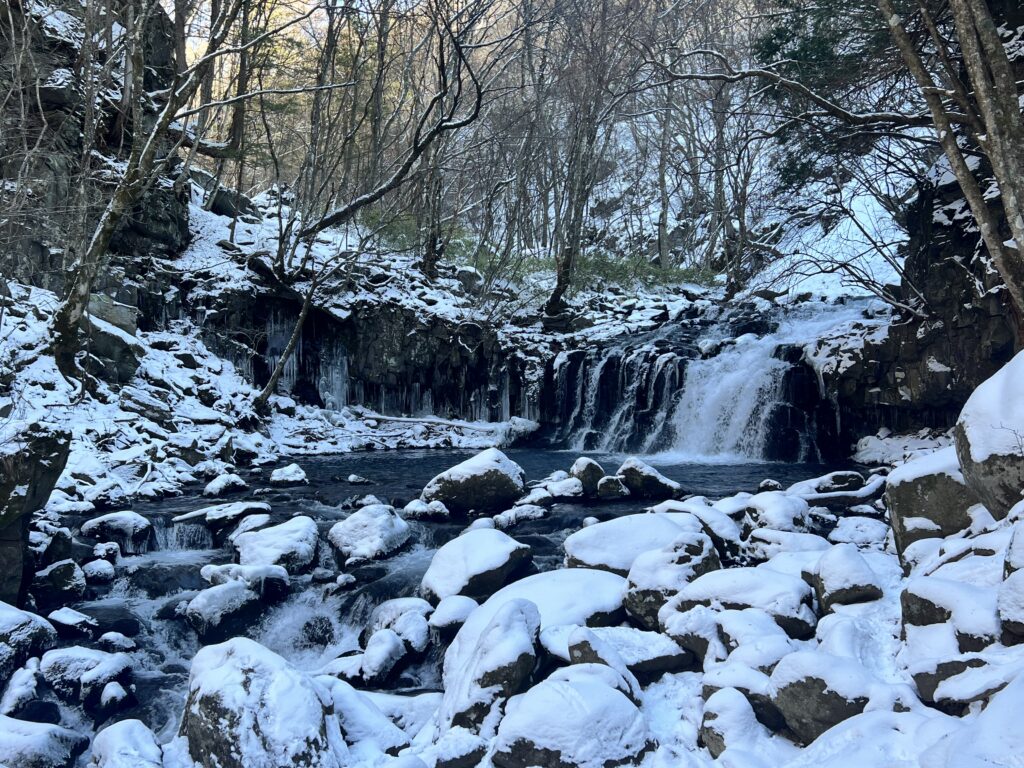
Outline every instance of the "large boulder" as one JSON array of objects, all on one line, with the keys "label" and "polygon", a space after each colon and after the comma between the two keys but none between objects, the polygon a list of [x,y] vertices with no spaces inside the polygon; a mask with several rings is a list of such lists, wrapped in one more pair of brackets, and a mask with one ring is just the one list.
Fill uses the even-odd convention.
[{"label": "large boulder", "polygon": [[595,678],[581,678],[573,681],[547,680],[532,688],[521,697],[510,702],[507,712],[499,727],[492,760],[496,768],[527,768],[531,766],[545,766],[549,768],[613,768],[620,765],[636,764],[653,745],[642,713],[625,694]]},{"label": "large boulder", "polygon": [[338,552],[343,563],[349,566],[387,556],[407,543],[412,534],[411,527],[392,506],[381,504],[370,504],[358,510],[345,519],[335,524],[329,531],[328,540]]},{"label": "large boulder", "polygon": [[81,598],[84,594],[86,587],[85,575],[80,566],[73,560],[67,559],[53,564],[36,573],[31,583],[31,592],[38,606],[45,610],[50,610]]},{"label": "large boulder", "polygon": [[88,737],[57,725],[29,722],[0,715],[0,765],[21,768],[72,768],[80,754],[84,752],[89,743]]},{"label": "large boulder", "polygon": [[531,548],[496,529],[473,529],[466,532],[440,547],[434,555],[421,583],[421,590],[428,599],[436,603],[452,595],[464,595],[478,600],[485,599],[504,586],[511,576],[531,561]]},{"label": "large boulder", "polygon": [[925,538],[949,536],[970,526],[969,508],[978,502],[977,497],[966,484],[955,449],[949,447],[913,460],[897,468],[889,475],[885,494],[897,550],[902,554],[910,544]]},{"label": "large boulder", "polygon": [[954,430],[955,446],[966,485],[996,519],[1005,517],[1010,508],[1020,501],[1024,487],[1024,353],[1018,353],[1011,361],[977,388],[964,405]]},{"label": "large boulder", "polygon": [[0,600],[15,605],[23,604],[31,575],[31,567],[26,555],[29,550],[29,515],[44,506],[66,464],[70,448],[70,434],[50,427],[34,424],[10,436],[10,441],[0,441],[0,537]]},{"label": "large boulder", "polygon": [[40,671],[49,686],[65,701],[83,704],[87,710],[97,710],[104,706],[103,697],[109,683],[116,683],[124,688],[129,688],[133,678],[132,660],[127,654],[120,652],[111,653],[87,647],[75,646],[51,650],[41,656]]},{"label": "large boulder", "polygon": [[704,533],[693,531],[681,532],[666,546],[643,553],[635,558],[628,572],[624,605],[631,618],[647,629],[658,630],[658,614],[662,607],[690,581],[721,566],[717,552],[710,538]]},{"label": "large boulder", "polygon": [[605,471],[599,463],[594,460],[587,457],[580,457],[573,464],[569,471],[569,474],[580,481],[582,485],[584,493],[587,497],[593,497],[597,495],[599,483],[605,475]]},{"label": "large boulder", "polygon": [[456,726],[478,731],[490,718],[496,707],[524,689],[536,665],[540,615],[535,605],[527,600],[515,599],[504,603],[495,613],[479,635],[465,665],[457,675],[451,675],[446,682],[440,716],[443,727]]},{"label": "large boulder", "polygon": [[630,457],[619,467],[617,475],[631,495],[636,498],[658,500],[676,498],[682,491],[680,484],[666,477],[649,465],[634,457]]},{"label": "large boulder", "polygon": [[271,651],[248,638],[235,638],[227,642],[202,648],[193,659],[189,679],[188,695],[180,725],[180,734],[186,739],[189,757],[204,768],[281,768],[285,766],[304,766],[310,768],[338,768],[341,764],[329,735],[327,694],[308,676]]},{"label": "large boulder", "polygon": [[143,554],[156,547],[156,539],[152,524],[148,519],[133,511],[121,511],[108,513],[88,520],[81,527],[82,535],[99,542],[114,542],[119,545],[121,553],[125,555]]},{"label": "large boulder", "polygon": [[241,533],[233,538],[233,544],[238,553],[239,563],[243,565],[280,565],[290,573],[297,573],[308,569],[313,565],[318,548],[319,534],[315,521],[307,516],[297,516],[278,525]]},{"label": "large boulder", "polygon": [[784,657],[773,670],[771,677],[772,700],[783,716],[787,725],[802,742],[808,744],[839,723],[863,712],[869,702],[873,681],[862,666],[851,660],[816,651],[800,651]]},{"label": "large boulder", "polygon": [[842,605],[877,600],[883,596],[880,580],[853,544],[838,544],[827,551],[819,560],[812,580],[816,591],[819,603],[823,611],[831,611],[835,605]]},{"label": "large boulder", "polygon": [[34,614],[20,610],[6,603],[0,602],[0,690],[2,690],[13,672],[33,656],[37,656],[50,649],[57,642],[57,635],[53,626],[46,620]]},{"label": "large boulder", "polygon": [[163,768],[163,752],[152,731],[139,720],[130,719],[111,724],[98,733],[93,741],[90,768]]},{"label": "large boulder", "polygon": [[[667,542],[674,540],[685,531],[667,516],[658,514],[638,514],[620,517],[583,528],[567,537],[564,543],[568,567],[580,567],[607,570],[622,576],[627,576],[635,559],[645,552],[659,548]],[[693,518],[695,525],[699,530],[700,524]]]},{"label": "large boulder", "polygon": [[525,474],[521,467],[496,448],[490,448],[436,476],[427,484],[422,493],[422,499],[427,502],[440,501],[453,514],[464,515],[471,513],[499,512],[509,506],[525,492]]}]

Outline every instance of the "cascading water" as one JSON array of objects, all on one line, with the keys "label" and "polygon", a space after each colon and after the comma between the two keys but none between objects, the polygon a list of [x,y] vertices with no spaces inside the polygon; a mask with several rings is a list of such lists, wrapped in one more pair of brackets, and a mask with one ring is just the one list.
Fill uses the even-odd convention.
[{"label": "cascading water", "polygon": [[[687,323],[667,325],[655,333],[605,346],[562,353],[552,366],[548,410],[551,443],[580,451],[659,453],[684,461],[711,462],[755,461],[768,459],[809,460],[818,458],[813,433],[814,418],[791,401],[790,377],[797,369],[785,350],[802,347],[838,327],[863,318],[867,300],[837,305],[810,303],[753,317],[750,313],[727,316],[709,328]],[[742,331],[755,326],[762,335]]]}]

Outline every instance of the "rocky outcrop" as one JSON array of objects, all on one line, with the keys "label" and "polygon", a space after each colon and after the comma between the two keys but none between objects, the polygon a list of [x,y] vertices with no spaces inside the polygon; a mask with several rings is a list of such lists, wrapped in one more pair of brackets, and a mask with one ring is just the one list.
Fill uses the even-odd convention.
[{"label": "rocky outcrop", "polygon": [[42,425],[32,425],[16,444],[5,446],[0,458],[0,600],[14,604],[23,603],[32,568],[27,556],[29,515],[43,506],[65,466],[70,448],[70,434]]}]

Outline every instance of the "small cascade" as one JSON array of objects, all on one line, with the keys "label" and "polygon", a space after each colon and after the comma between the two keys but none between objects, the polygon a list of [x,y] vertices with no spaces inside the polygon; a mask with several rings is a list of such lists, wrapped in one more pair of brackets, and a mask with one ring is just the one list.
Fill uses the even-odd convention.
[{"label": "small cascade", "polygon": [[209,529],[201,523],[182,522],[178,523],[162,518],[153,517],[152,520],[154,524],[154,532],[157,543],[157,549],[161,551],[175,551],[208,550],[214,547],[213,537]]}]

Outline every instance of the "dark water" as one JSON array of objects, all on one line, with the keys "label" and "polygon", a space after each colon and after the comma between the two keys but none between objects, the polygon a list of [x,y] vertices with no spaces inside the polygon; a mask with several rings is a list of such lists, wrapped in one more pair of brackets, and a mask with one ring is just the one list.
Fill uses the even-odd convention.
[{"label": "dark water", "polygon": [[[82,611],[140,622],[137,681],[139,705],[124,716],[139,717],[165,738],[172,736],[186,696],[188,666],[199,646],[193,633],[182,622],[158,618],[159,607],[205,585],[198,572],[204,563],[230,561],[232,554],[229,548],[213,549],[208,532],[199,524],[174,525],[172,516],[226,501],[257,498],[269,502],[275,522],[301,513],[316,519],[323,533],[352,510],[344,502],[370,493],[399,507],[415,497],[433,476],[477,453],[473,451],[436,450],[400,451],[294,458],[307,474],[310,485],[284,489],[265,489],[271,468],[240,472],[250,485],[246,492],[219,499],[204,498],[201,483],[177,497],[136,503],[132,508],[152,520],[160,534],[161,550],[123,561],[115,587],[76,606]],[[412,542],[396,555],[354,571],[358,586],[341,594],[328,594],[307,575],[293,578],[291,598],[269,610],[247,634],[306,670],[314,671],[343,652],[357,648],[359,630],[374,607],[387,599],[414,595],[436,548],[461,533],[467,523],[414,521]],[[667,476],[681,483],[687,493],[718,497],[755,490],[761,481],[769,477],[787,485],[840,467],[804,464],[696,464],[653,458],[649,461]],[[542,570],[558,567],[563,559],[562,542],[590,516],[604,519],[640,511],[649,504],[639,499],[597,504],[557,504],[545,519],[525,522],[507,532],[533,548],[534,566]],[[539,480],[557,470],[567,470],[578,456],[576,452],[512,448],[507,454],[524,468],[529,482]],[[404,673],[392,690],[424,690],[439,686],[440,646],[426,660]],[[332,639],[314,648],[303,641],[303,628],[310,620],[327,620],[333,628]],[[625,457],[588,453],[612,474]],[[330,546],[323,543],[319,564],[337,571]],[[346,482],[351,473],[371,481],[363,486]]]}]

